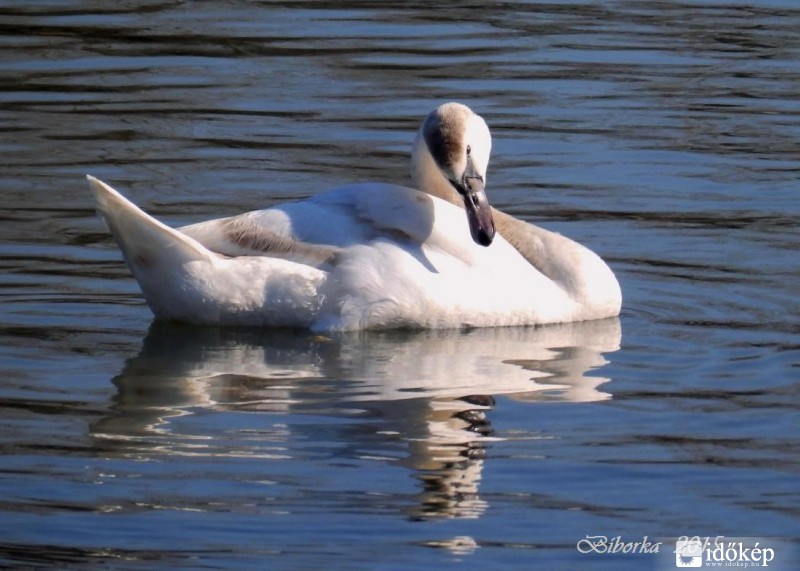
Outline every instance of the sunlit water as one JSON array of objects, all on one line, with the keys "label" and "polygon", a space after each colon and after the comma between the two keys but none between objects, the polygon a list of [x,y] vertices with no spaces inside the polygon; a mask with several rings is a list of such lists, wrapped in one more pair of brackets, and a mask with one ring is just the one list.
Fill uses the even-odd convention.
[{"label": "sunlit water", "polygon": [[[687,535],[800,537],[800,191],[800,10],[794,2],[446,3],[385,2],[368,11],[355,2],[7,2],[0,6],[0,503],[0,565],[141,568],[372,569],[654,567],[655,556],[580,554],[575,544],[586,535],[622,536],[627,542]],[[195,328],[151,323],[151,315],[94,210],[83,174],[102,177],[168,223],[183,224],[260,207],[358,180],[408,181],[409,145],[420,120],[435,104],[463,100],[486,118],[495,137],[487,189],[496,207],[584,242],[607,259],[621,280],[625,302],[620,319],[550,328],[348,335],[326,339],[299,332]]]}]

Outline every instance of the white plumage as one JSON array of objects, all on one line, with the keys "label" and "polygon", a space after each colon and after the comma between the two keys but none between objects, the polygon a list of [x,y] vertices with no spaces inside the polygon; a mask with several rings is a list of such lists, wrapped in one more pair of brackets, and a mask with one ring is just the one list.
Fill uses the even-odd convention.
[{"label": "white plumage", "polygon": [[491,139],[482,119],[460,104],[445,104],[428,116],[415,142],[412,163],[417,190],[394,185],[365,183],[329,191],[307,200],[173,230],[149,216],[108,185],[88,176],[100,210],[156,317],[197,323],[303,327],[318,330],[479,327],[552,323],[600,318],[619,314],[621,299],[619,286],[612,272],[600,258],[579,244],[489,208],[483,189]]}]

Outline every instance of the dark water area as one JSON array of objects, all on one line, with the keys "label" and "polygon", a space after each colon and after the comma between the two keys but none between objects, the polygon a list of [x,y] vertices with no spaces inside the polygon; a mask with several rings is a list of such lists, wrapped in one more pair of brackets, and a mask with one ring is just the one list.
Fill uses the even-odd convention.
[{"label": "dark water area", "polygon": [[[674,568],[674,538],[681,536],[783,538],[778,555],[785,558],[800,539],[800,6],[793,2],[455,2],[440,6],[414,2],[89,2],[77,1],[6,2],[0,5],[0,517],[0,567],[216,569]],[[619,319],[552,327],[493,330],[373,333],[319,337],[295,331],[203,328],[156,323],[94,209],[84,174],[101,177],[164,221],[176,226],[306,197],[336,186],[367,180],[408,183],[410,144],[423,116],[449,99],[467,103],[487,120],[494,138],[487,188],[494,206],[591,246],[610,263],[623,285],[624,308]],[[580,553],[578,541],[596,535],[663,542],[660,555]]]}]

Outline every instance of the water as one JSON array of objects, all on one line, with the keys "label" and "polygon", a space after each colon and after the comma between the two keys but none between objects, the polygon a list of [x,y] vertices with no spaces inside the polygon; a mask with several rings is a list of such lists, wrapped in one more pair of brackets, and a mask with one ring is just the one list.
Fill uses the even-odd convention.
[{"label": "water", "polygon": [[[125,1],[105,4],[77,1],[6,3],[0,8],[0,407],[0,566],[11,567],[358,569],[657,567],[657,556],[580,554],[575,544],[587,535],[656,540],[683,535],[800,538],[798,400],[800,369],[800,99],[800,11],[794,2],[451,3],[447,8],[406,1],[379,3]],[[446,99],[468,103],[487,119],[495,138],[487,190],[496,207],[584,242],[608,259],[623,284],[624,308],[620,319],[552,328],[459,332],[363,334],[321,338],[298,332],[194,328],[156,324],[93,209],[83,174],[100,176],[168,223],[181,224],[244,211],[364,179],[407,182],[410,141],[423,115]]]}]

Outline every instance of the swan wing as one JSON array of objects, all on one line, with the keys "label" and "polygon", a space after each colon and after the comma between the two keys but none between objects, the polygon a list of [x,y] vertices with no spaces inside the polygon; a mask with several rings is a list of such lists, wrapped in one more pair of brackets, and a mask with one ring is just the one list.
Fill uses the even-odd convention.
[{"label": "swan wing", "polygon": [[381,238],[408,241],[417,244],[423,244],[433,233],[435,214],[433,199],[424,193],[398,185],[365,183],[340,188],[317,195],[309,199],[182,227],[180,231],[215,252],[230,256],[248,255],[282,257],[317,265],[331,262],[342,248],[359,244],[365,244]]}]

